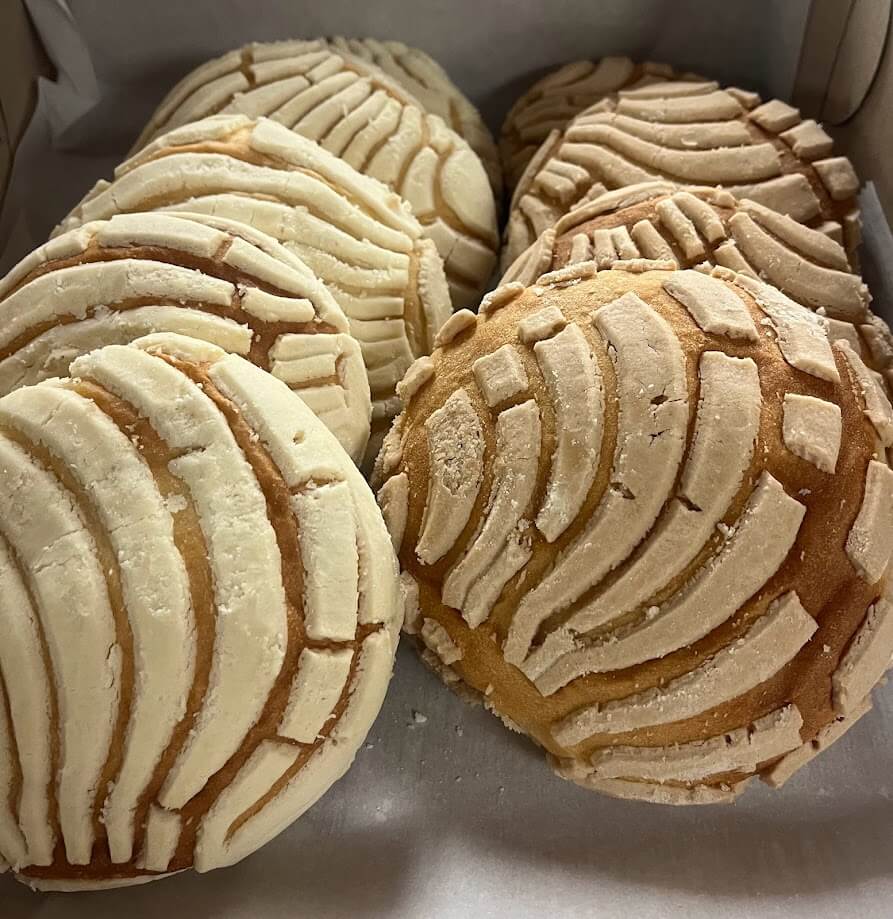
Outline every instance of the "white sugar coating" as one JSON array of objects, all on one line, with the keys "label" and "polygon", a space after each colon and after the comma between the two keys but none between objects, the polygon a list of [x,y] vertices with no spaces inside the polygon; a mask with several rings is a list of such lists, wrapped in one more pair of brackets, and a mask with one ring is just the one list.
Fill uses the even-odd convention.
[{"label": "white sugar coating", "polygon": [[[286,827],[343,775],[373,722],[389,682],[402,610],[402,594],[390,539],[371,492],[336,439],[283,381],[209,342],[162,331],[125,345],[110,345],[74,359],[71,377],[25,386],[0,398],[0,617],[8,638],[0,649],[4,698],[11,716],[0,734],[0,775],[21,783],[21,803],[15,815],[0,808],[0,852],[21,880],[45,890],[141,883],[191,866],[202,872],[238,861]],[[112,865],[93,859],[107,845]]]}]

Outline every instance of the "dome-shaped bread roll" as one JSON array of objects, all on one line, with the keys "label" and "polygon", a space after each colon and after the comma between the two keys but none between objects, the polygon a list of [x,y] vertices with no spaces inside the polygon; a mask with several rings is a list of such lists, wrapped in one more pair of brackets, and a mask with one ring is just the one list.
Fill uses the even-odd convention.
[{"label": "dome-shaped bread roll", "polygon": [[0,395],[50,377],[67,375],[70,362],[77,356],[107,344],[127,342],[153,332],[170,331],[202,339],[245,356],[291,386],[331,430],[354,459],[362,458],[369,437],[371,408],[368,383],[359,346],[350,334],[349,322],[330,293],[302,261],[273,238],[246,225],[204,215],[136,213],[88,223],[41,246],[17,265],[0,283]]},{"label": "dome-shaped bread roll", "polygon": [[168,95],[135,145],[136,150],[164,131],[220,113],[268,117],[320,145],[361,172],[381,181],[405,199],[443,257],[456,309],[475,302],[492,274],[499,243],[495,202],[485,169],[468,143],[439,117],[425,112],[422,103],[375,66],[317,41],[250,45],[204,64],[186,77]]},{"label": "dome-shaped bread roll", "polygon": [[351,332],[362,348],[372,393],[375,428],[381,429],[397,409],[393,387],[416,357],[430,352],[437,330],[450,314],[451,307],[441,259],[399,197],[308,140],[267,119],[253,121],[239,115],[213,117],[170,132],[118,167],[112,184],[101,180],[61,225],[62,230],[118,213],[156,209],[207,213],[241,221],[275,237],[313,269],[349,317]]},{"label": "dome-shaped bread roll", "polygon": [[331,435],[286,385],[242,358],[206,342],[162,333],[126,346],[111,345],[75,360],[70,378],[24,387],[0,399],[0,706],[0,788],[0,855],[22,881],[41,889],[78,889],[139,883],[190,867],[203,871],[235,863],[274,837],[316,801],[348,768],[380,706],[390,677],[401,611],[396,564],[381,516],[361,475]]},{"label": "dome-shaped bread roll", "polygon": [[553,130],[563,130],[568,121],[606,96],[619,91],[633,98],[652,98],[655,93],[688,95],[708,84],[715,90],[719,86],[696,75],[678,75],[669,65],[651,62],[638,63],[626,57],[606,57],[601,59],[574,61],[552,71],[532,85],[514,104],[503,122],[499,145],[505,180],[509,188],[514,188],[539,148]]},{"label": "dome-shaped bread roll", "polygon": [[851,253],[860,242],[860,221],[855,197],[859,182],[847,158],[832,156],[832,140],[815,121],[802,119],[797,109],[777,99],[762,103],[757,94],[706,84],[689,95],[636,96],[622,91],[605,99],[575,117],[562,132],[556,130],[544,143],[514,191],[502,263],[506,267],[558,219],[580,203],[604,191],[660,178],[679,183],[723,187],[738,196],[748,198],[814,227],[831,220],[842,224],[845,248]]},{"label": "dome-shaped bread roll", "polygon": [[754,774],[776,785],[860,718],[893,653],[893,622],[888,565],[893,544],[893,475],[884,454],[893,441],[893,411],[879,383],[846,342],[829,343],[817,316],[761,283],[741,275],[730,281],[693,270],[633,272],[614,270],[525,289],[518,283],[500,288],[484,301],[479,317],[459,313],[441,332],[441,348],[415,364],[400,386],[407,405],[386,439],[378,463],[379,500],[399,553],[408,600],[407,630],[417,635],[427,660],[454,686],[476,694],[491,711],[544,747],[560,773],[596,791],[671,804],[732,800]]},{"label": "dome-shaped bread roll", "polygon": [[887,325],[869,310],[870,294],[860,277],[853,273],[847,253],[841,244],[842,228],[832,221],[815,230],[749,199],[739,200],[723,190],[699,187],[681,188],[665,182],[647,182],[603,193],[565,215],[510,266],[501,283],[519,282],[528,287],[540,277],[573,265],[572,274],[617,266],[643,269],[668,264],[683,268],[715,264],[765,281],[823,317],[831,340],[847,340],[871,368],[882,373],[893,383],[893,338]]}]

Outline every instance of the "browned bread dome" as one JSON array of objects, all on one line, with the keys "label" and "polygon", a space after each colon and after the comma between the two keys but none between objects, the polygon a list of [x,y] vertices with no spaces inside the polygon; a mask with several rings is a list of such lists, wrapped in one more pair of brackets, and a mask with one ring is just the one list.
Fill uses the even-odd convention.
[{"label": "browned bread dome", "polygon": [[655,801],[693,803],[731,800],[755,774],[777,785],[862,715],[893,651],[893,625],[887,571],[893,538],[893,476],[884,453],[893,440],[893,411],[878,381],[846,342],[829,343],[818,316],[743,274],[727,279],[696,271],[604,271],[587,278],[567,273],[526,290],[516,282],[485,298],[479,318],[462,312],[446,323],[434,356],[417,361],[400,386],[406,405],[387,438],[378,463],[379,499],[399,553],[408,600],[406,629],[418,637],[427,660],[453,685],[476,694],[494,713],[544,747],[560,773],[598,791]]}]

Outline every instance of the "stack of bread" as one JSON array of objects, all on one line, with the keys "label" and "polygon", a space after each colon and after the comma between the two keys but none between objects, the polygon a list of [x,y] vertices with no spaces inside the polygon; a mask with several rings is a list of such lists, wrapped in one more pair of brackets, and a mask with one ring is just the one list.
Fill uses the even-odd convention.
[{"label": "stack of bread", "polygon": [[[569,64],[537,83],[509,112],[498,149],[477,111],[428,55],[396,42],[333,39],[248,45],[198,67],[168,94],[111,181],[99,181],[43,244],[0,281],[0,630],[0,864],[37,889],[84,889],[146,882],[190,867],[202,872],[243,859],[294,821],[346,771],[383,702],[401,627],[446,684],[540,744],[558,775],[605,794],[673,804],[732,801],[756,776],[777,787],[864,715],[893,655],[893,470],[893,338],[858,275],[858,178],[821,128],[787,104],[660,65],[615,58]],[[510,192],[499,285],[488,293],[498,259],[502,180]]]}]

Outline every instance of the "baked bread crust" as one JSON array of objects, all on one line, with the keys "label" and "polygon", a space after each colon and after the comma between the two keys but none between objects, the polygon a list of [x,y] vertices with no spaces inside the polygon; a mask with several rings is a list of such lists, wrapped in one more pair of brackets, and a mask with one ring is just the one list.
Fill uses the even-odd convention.
[{"label": "baked bread crust", "polygon": [[669,83],[637,90],[620,90],[575,117],[563,131],[554,130],[531,161],[513,193],[502,263],[506,268],[547,228],[577,205],[609,190],[656,179],[691,185],[722,186],[737,196],[749,198],[813,227],[833,220],[843,227],[843,243],[848,252],[854,252],[860,242],[860,219],[855,196],[860,184],[848,159],[832,156],[832,140],[815,121],[802,119],[798,110],[778,100],[762,102],[757,94],[707,83],[694,87],[688,95],[658,95],[677,84]]},{"label": "baked bread crust", "polygon": [[893,376],[893,338],[886,323],[870,311],[870,291],[855,272],[842,243],[842,226],[830,221],[815,230],[749,199],[738,200],[729,193],[716,188],[682,187],[659,181],[629,186],[599,195],[562,217],[510,266],[501,283],[532,284],[540,277],[574,264],[573,273],[579,273],[584,262],[592,272],[617,265],[642,269],[665,263],[682,268],[718,266],[767,282],[823,318],[830,340],[847,340],[869,367],[885,376],[889,394]]},{"label": "baked bread crust", "polygon": [[106,221],[92,221],[41,246],[17,265],[0,284],[0,395],[50,377],[67,375],[70,362],[80,355],[108,344],[122,344],[154,332],[169,331],[199,338],[246,357],[292,387],[338,439],[355,461],[363,457],[370,431],[371,406],[368,383],[359,344],[351,337],[347,318],[324,285],[298,257],[269,236],[244,224],[206,215],[139,213],[117,215]]},{"label": "baked bread crust", "polygon": [[407,405],[386,439],[375,470],[379,501],[398,551],[407,595],[406,627],[447,682],[479,697],[492,712],[542,745],[560,774],[597,791],[667,803],[730,801],[755,774],[777,785],[869,708],[868,693],[884,673],[893,651],[893,620],[887,569],[893,543],[893,476],[884,453],[893,441],[893,411],[879,383],[846,342],[829,343],[817,316],[744,274],[725,278],[697,271],[607,271],[573,276],[573,266],[531,288],[509,283],[486,298],[477,317],[449,322],[433,355],[415,363],[400,386]]},{"label": "baked bread crust", "polygon": [[79,889],[136,884],[190,867],[202,872],[237,862],[276,835],[314,803],[349,766],[382,701],[390,677],[402,610],[396,564],[380,513],[358,470],[330,434],[286,385],[252,364],[207,342],[166,333],[94,351],[73,361],[72,378],[23,387],[0,399],[0,616],[4,638],[0,650],[0,779],[10,792],[0,803],[0,853],[21,880],[38,889]]},{"label": "baked bread crust", "polygon": [[135,152],[167,130],[217,114],[243,114],[253,118],[264,116],[319,144],[364,174],[376,178],[403,197],[444,259],[455,309],[475,303],[489,280],[495,264],[499,241],[495,200],[483,164],[467,142],[440,117],[427,113],[418,99],[373,64],[330,47],[323,41],[249,45],[198,67],[170,92],[135,145]]},{"label": "baked bread crust", "polygon": [[153,210],[201,212],[241,221],[273,236],[303,260],[327,287],[350,320],[351,333],[359,342],[366,364],[373,403],[373,430],[382,432],[398,409],[393,389],[415,357],[430,353],[437,330],[452,311],[440,256],[399,197],[308,140],[267,119],[252,120],[240,115],[218,116],[178,128],[156,140],[117,168],[113,182],[100,181],[60,225],[59,231],[124,212]]},{"label": "baked bread crust", "polygon": [[[499,143],[505,182],[510,189],[514,188],[540,146],[554,129],[562,130],[575,116],[608,95],[623,89],[639,89],[656,84],[681,82],[694,85],[710,82],[695,74],[677,74],[670,65],[646,61],[638,63],[626,57],[610,56],[595,60],[580,60],[568,63],[552,71],[532,85],[513,105],[503,122]],[[687,91],[683,85],[669,91]]]}]

